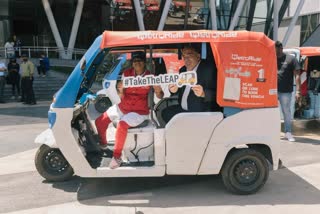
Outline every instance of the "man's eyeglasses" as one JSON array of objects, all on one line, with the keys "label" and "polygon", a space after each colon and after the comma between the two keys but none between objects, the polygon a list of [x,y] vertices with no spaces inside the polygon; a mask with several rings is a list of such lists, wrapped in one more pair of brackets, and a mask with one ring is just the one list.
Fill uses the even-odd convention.
[{"label": "man's eyeglasses", "polygon": [[185,58],[191,57],[195,56],[195,53],[193,52],[189,52],[185,53],[182,53],[182,57]]},{"label": "man's eyeglasses", "polygon": [[134,63],[139,62],[145,62],[141,59],[134,59],[132,62]]}]

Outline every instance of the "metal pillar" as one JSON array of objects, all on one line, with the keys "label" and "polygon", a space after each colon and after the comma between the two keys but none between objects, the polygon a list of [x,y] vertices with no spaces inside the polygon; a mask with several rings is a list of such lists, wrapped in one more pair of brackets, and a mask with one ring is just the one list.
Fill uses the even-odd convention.
[{"label": "metal pillar", "polygon": [[255,10],[256,8],[257,0],[253,0],[249,1],[250,4],[248,18],[246,28],[246,30],[251,31],[252,26],[254,17]]},{"label": "metal pillar", "polygon": [[277,23],[279,23],[278,19],[279,21],[278,16],[279,8],[278,1],[274,0],[274,7],[273,16],[274,16],[273,23],[273,40],[276,41],[278,40],[278,28],[279,24]]},{"label": "metal pillar", "polygon": [[210,8],[211,20],[212,30],[217,30],[216,14],[216,7],[215,0],[210,0],[209,2]]},{"label": "metal pillar", "polygon": [[[290,1],[291,0],[283,0],[280,9],[279,6],[279,1],[278,4],[278,29],[279,27],[281,22],[289,5]],[[273,38],[273,31],[274,21],[272,24],[272,25],[271,29],[270,27],[269,38]],[[273,11],[274,13],[274,10]]]},{"label": "metal pillar", "polygon": [[184,19],[184,30],[187,30],[188,19],[189,15],[190,7],[190,0],[186,0],[185,16]]},{"label": "metal pillar", "polygon": [[159,31],[163,30],[165,23],[165,22],[167,18],[170,7],[170,5],[172,1],[173,0],[167,0],[165,3],[165,4],[161,17],[157,30]]},{"label": "metal pillar", "polygon": [[140,1],[138,0],[133,0],[134,2],[134,6],[136,13],[138,23],[139,27],[140,32],[141,31],[144,31],[145,29],[144,23],[143,19],[142,12],[140,4]]},{"label": "metal pillar", "polygon": [[229,30],[234,30],[235,27],[238,22],[240,14],[241,14],[245,1],[246,0],[240,0],[240,1],[235,12],[230,25],[229,28]]},{"label": "metal pillar", "polygon": [[290,37],[297,20],[304,4],[305,0],[300,0],[300,1],[296,9],[294,16],[293,16],[289,26],[285,35],[282,44],[283,42],[283,46],[286,46],[287,43],[289,38]]},{"label": "metal pillar", "polygon": [[267,0],[267,13],[265,26],[264,30],[264,34],[269,35],[269,32],[272,20],[273,8],[273,3],[272,5],[271,0]]},{"label": "metal pillar", "polygon": [[59,51],[60,57],[65,58],[66,58],[66,55],[64,51],[64,47],[62,42],[61,37],[58,30],[55,20],[53,16],[51,8],[49,3],[48,0],[42,0],[42,3],[46,14],[52,31],[56,44],[59,49]]},{"label": "metal pillar", "polygon": [[68,59],[72,59],[72,55],[75,44],[76,39],[80,21],[83,8],[84,2],[84,0],[78,0],[77,6],[74,18],[71,32],[68,45],[67,57]]}]

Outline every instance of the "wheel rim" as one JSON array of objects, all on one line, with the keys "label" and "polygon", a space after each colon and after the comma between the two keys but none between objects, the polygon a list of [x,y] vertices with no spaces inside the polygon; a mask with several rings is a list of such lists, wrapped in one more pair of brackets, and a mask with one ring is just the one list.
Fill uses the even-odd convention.
[{"label": "wheel rim", "polygon": [[243,185],[248,186],[253,184],[258,180],[260,175],[260,171],[259,168],[254,160],[250,159],[243,159],[245,160],[241,160],[238,162],[236,164],[233,171],[235,180],[240,184]]},{"label": "wheel rim", "polygon": [[44,163],[47,170],[50,174],[56,175],[60,175],[64,173],[69,167],[69,165],[68,163],[59,150],[50,150],[45,157]]}]

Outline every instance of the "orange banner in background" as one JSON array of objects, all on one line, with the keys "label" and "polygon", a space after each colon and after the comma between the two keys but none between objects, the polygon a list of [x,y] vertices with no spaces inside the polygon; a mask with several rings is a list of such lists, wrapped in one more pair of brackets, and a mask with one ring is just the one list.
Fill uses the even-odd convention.
[{"label": "orange banner in background", "polygon": [[184,62],[183,60],[179,60],[178,58],[178,54],[169,54],[171,55],[167,55],[163,56],[163,60],[165,61],[166,69],[168,73],[179,73],[179,69],[183,66],[184,66]]}]

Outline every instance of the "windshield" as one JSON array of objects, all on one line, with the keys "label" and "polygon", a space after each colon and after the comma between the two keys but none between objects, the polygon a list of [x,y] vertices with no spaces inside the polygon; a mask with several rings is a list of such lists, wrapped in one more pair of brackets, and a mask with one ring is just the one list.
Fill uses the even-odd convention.
[{"label": "windshield", "polygon": [[[91,92],[95,93],[102,89],[104,85],[102,85],[105,80],[120,80],[123,72],[124,71],[132,66],[131,57],[131,51],[116,51],[105,51],[101,52],[102,55],[99,54],[94,61],[90,68],[90,72],[87,73],[86,78],[88,80],[84,80],[83,86],[89,87]],[[178,58],[176,54],[172,55],[177,59],[172,61],[172,56],[167,54],[163,54],[163,56],[158,54],[154,54],[151,60],[149,53],[147,54],[146,69],[155,74],[162,74],[167,73],[167,67],[172,71],[172,67],[178,73],[178,68],[182,66],[181,63],[177,63],[173,64]],[[167,62],[170,61],[170,63]]]}]

